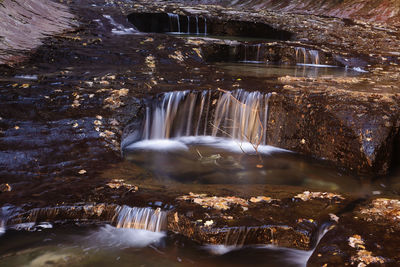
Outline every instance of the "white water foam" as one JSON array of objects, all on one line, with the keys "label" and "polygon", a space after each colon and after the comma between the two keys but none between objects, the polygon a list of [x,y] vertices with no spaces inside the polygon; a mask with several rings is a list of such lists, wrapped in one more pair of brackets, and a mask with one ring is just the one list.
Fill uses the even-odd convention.
[{"label": "white water foam", "polygon": [[302,66],[312,67],[321,68],[337,68],[338,66],[331,65],[317,64],[308,64],[302,63],[298,63],[295,65]]},{"label": "white water foam", "polygon": [[117,228],[110,225],[105,225],[107,226],[102,227],[97,231],[88,236],[87,239],[89,243],[94,245],[94,247],[131,247],[140,248],[145,247],[149,245],[158,243],[166,236],[165,232],[155,232],[146,230],[126,228]]},{"label": "white water foam", "polygon": [[124,149],[132,151],[138,150],[159,151],[188,151],[191,145],[199,145],[208,146],[236,153],[256,154],[257,152],[261,154],[268,155],[272,153],[281,152],[290,152],[290,151],[283,149],[267,145],[262,145],[256,146],[248,142],[226,138],[211,136],[187,136],[178,138],[168,139],[144,140],[129,145]]},{"label": "white water foam", "polygon": [[361,73],[366,73],[369,71],[364,70],[360,67],[354,67],[353,70]]},{"label": "white water foam", "polygon": [[190,149],[183,143],[175,140],[163,139],[157,139],[155,140],[143,140],[132,144],[126,147],[125,149],[130,150],[140,150],[159,151],[187,151]]},{"label": "white water foam", "polygon": [[218,255],[222,255],[230,252],[236,250],[240,249],[240,247],[236,246],[218,245],[206,245],[202,247],[211,253],[211,254]]}]

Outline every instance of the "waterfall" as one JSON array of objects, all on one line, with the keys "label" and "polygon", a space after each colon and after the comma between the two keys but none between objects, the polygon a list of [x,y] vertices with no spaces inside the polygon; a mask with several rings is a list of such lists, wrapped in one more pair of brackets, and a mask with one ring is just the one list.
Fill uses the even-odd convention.
[{"label": "waterfall", "polygon": [[180,25],[179,15],[176,15],[176,17],[178,28],[178,32],[180,33],[181,32]]},{"label": "waterfall", "polygon": [[176,21],[177,27],[177,32],[179,33],[181,32],[180,25],[179,15],[178,14],[168,13],[169,20],[170,22],[170,26],[171,32],[174,32],[174,21]]},{"label": "waterfall", "polygon": [[0,236],[6,232],[7,218],[4,214],[3,215],[1,211],[0,214]]},{"label": "waterfall", "polygon": [[207,20],[205,16],[204,19],[204,35],[207,35]]},{"label": "waterfall", "polygon": [[299,64],[306,64],[319,65],[320,63],[320,57],[319,52],[320,51],[307,49],[303,47],[296,47],[295,50],[296,58],[296,62]]},{"label": "waterfall", "polygon": [[261,44],[258,44],[257,47],[257,54],[256,61],[259,62],[260,60],[260,54]]},{"label": "waterfall", "polygon": [[[190,28],[191,18],[190,16],[186,16],[187,24],[187,28],[186,32],[183,32],[184,28],[182,29],[180,23],[180,16],[177,14],[172,13],[168,13],[170,28],[170,32],[176,32],[175,30],[177,27],[177,33],[184,33],[189,34],[191,33]],[[199,18],[198,16],[195,16],[196,28],[196,32],[194,32],[198,35],[200,35],[200,31]],[[204,16],[203,21],[204,19],[204,35],[207,35],[207,20]],[[184,18],[183,21],[184,23]]]},{"label": "waterfall", "polygon": [[196,16],[196,32],[198,36],[199,34],[199,25],[198,16]]},{"label": "waterfall", "polygon": [[296,62],[299,63],[307,64],[308,60],[307,54],[307,50],[305,48],[301,47],[297,47],[295,48],[296,54]]},{"label": "waterfall", "polygon": [[187,34],[190,34],[190,18],[191,17],[187,16]]},{"label": "waterfall", "polygon": [[311,64],[318,65],[320,64],[319,56],[319,52],[316,50],[310,50],[308,51],[311,57]]},{"label": "waterfall", "polygon": [[266,144],[266,134],[268,118],[268,104],[271,93],[249,92],[242,90],[230,91],[220,91],[216,92],[208,91],[178,91],[165,93],[158,96],[154,99],[146,100],[145,117],[142,123],[140,131],[131,134],[136,136],[136,141],[147,139],[168,139],[173,137],[206,135],[217,136],[221,136],[243,141],[250,142],[254,144]]},{"label": "waterfall", "polygon": [[115,222],[117,228],[128,228],[141,229],[156,232],[160,232],[166,228],[166,224],[167,212],[162,211],[158,207],[156,210],[149,208],[144,208],[130,207],[125,205],[123,206],[118,206],[116,209],[116,214],[113,219],[113,222]]},{"label": "waterfall", "polygon": [[[238,55],[241,62],[248,63],[259,63],[265,60],[261,57],[261,53],[263,45],[261,44],[255,44],[251,45],[247,44],[242,44],[238,46],[239,48],[240,54]],[[231,52],[234,56],[237,52],[236,47],[233,48],[236,49]]]},{"label": "waterfall", "polygon": [[233,227],[235,228],[230,228],[227,233],[225,239],[225,244],[223,245],[228,246],[241,247],[245,245],[245,242],[248,235],[251,229],[252,228],[246,227]]}]

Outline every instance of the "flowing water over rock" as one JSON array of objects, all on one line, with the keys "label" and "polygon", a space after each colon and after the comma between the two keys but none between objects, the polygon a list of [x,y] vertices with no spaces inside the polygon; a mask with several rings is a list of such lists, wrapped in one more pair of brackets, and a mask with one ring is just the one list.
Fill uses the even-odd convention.
[{"label": "flowing water over rock", "polygon": [[[161,100],[151,101],[146,107],[145,119],[141,130],[136,131],[125,139],[139,138],[139,140],[160,139],[169,139],[174,137],[191,136],[223,136],[231,138],[235,140],[244,141],[257,144],[265,144],[266,136],[266,127],[268,115],[268,100],[271,94],[267,93],[263,94],[259,92],[247,92],[243,90],[239,90],[232,92],[221,92],[215,96],[211,91],[195,92],[186,91],[178,92],[171,92],[160,96]],[[129,145],[124,142],[123,146]]]},{"label": "flowing water over rock", "polygon": [[296,47],[296,61],[300,64],[320,65],[320,60],[319,51],[315,50],[309,50],[305,48],[300,47]]},{"label": "flowing water over rock", "polygon": [[161,209],[154,210],[150,208],[132,208],[127,206],[123,206],[116,209],[116,217],[112,220],[116,222],[116,228],[126,228],[141,229],[149,231],[158,232],[165,229],[166,221],[166,212],[159,210]]},{"label": "flowing water over rock", "polygon": [[[324,224],[318,231],[315,237],[315,242],[311,250],[307,251],[295,249],[280,247],[272,245],[245,245],[245,240],[253,235],[257,235],[257,228],[247,227],[236,228],[230,229],[224,245],[211,245],[205,246],[205,249],[216,255],[220,255],[229,254],[225,257],[233,256],[233,258],[239,260],[240,255],[247,257],[247,253],[255,255],[262,253],[268,262],[264,263],[267,266],[292,266],[303,267],[307,266],[308,260],[314,252],[320,241],[329,230],[330,224]],[[253,262],[248,264],[254,264]]]},{"label": "flowing water over rock", "polygon": [[146,100],[143,113],[144,117],[126,128],[122,145],[125,158],[150,170],[163,180],[187,184],[244,184],[248,185],[263,184],[288,185],[321,190],[336,190],[348,192],[357,188],[358,181],[334,170],[329,171],[324,163],[305,159],[291,152],[268,145],[268,125],[269,109],[268,104],[272,93],[250,92],[242,90],[237,90],[232,92],[190,91],[179,91],[166,93]]},{"label": "flowing water over rock", "polygon": [[181,15],[173,13],[131,13],[128,17],[129,21],[141,32],[170,33],[181,34],[185,35],[189,34],[207,36],[205,35],[220,36],[250,37],[263,39],[290,40],[294,34],[284,30],[278,30],[267,24],[261,23],[254,23],[246,21],[233,20],[224,22],[216,18],[208,18],[204,15]]},{"label": "flowing water over rock", "polygon": [[[241,266],[246,262],[254,266],[293,266],[300,267],[305,266],[310,256],[314,250],[306,251],[261,245],[243,246],[238,241],[235,245],[207,246],[199,246],[172,234],[158,233],[143,230],[115,228],[108,225],[96,227],[68,227],[62,226],[51,229],[43,229],[31,232],[23,231],[10,231],[0,238],[0,266],[15,266],[19,265],[42,266],[51,263],[57,265],[79,266],[86,265],[107,266],[113,265],[128,266],[140,264],[171,266],[194,266]],[[324,235],[320,234],[318,240]],[[248,229],[243,231],[247,233]]]}]

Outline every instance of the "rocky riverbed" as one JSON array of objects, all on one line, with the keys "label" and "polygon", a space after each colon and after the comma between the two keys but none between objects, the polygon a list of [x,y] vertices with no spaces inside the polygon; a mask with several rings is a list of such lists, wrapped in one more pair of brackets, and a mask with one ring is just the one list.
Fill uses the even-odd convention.
[{"label": "rocky riverbed", "polygon": [[[249,9],[242,6],[194,5],[178,2],[76,0],[60,3],[63,14],[59,27],[47,30],[35,23],[25,24],[32,32],[31,39],[10,39],[4,30],[0,33],[10,45],[2,46],[0,88],[0,197],[2,226],[11,229],[13,225],[30,222],[48,222],[59,225],[110,223],[116,225],[116,217],[122,206],[146,207],[167,212],[163,229],[199,244],[238,246],[267,244],[313,252],[308,262],[308,266],[378,265],[397,266],[400,261],[398,248],[399,186],[398,166],[399,119],[400,33],[398,29],[385,24],[313,15]],[[202,182],[195,179],[201,175],[188,172],[180,161],[182,171],[190,182],[160,179],[155,171],[142,162],[152,155],[131,161],[122,148],[146,116],[146,103],[165,98],[165,93],[175,91],[210,91],[210,112],[217,109],[221,94],[239,89],[268,95],[268,116],[265,125],[265,144],[298,153],[299,158],[276,162],[266,156],[267,160],[257,163],[256,168],[281,174],[278,178],[288,182],[253,183],[227,181],[243,162],[236,154],[217,152],[205,156],[201,147],[197,150],[203,169],[215,166],[234,169],[218,183],[204,176]],[[232,65],[254,60],[265,65],[280,66],[278,71],[268,75],[232,69]],[[328,65],[342,71],[340,75],[328,71],[304,75],[309,65]],[[318,176],[318,185],[297,181],[297,171],[305,176],[304,181]],[[307,169],[316,164],[326,171],[319,174]],[[172,177],[176,170],[160,164]],[[292,166],[301,166],[291,172],[284,172]],[[246,175],[258,181],[254,171]],[[349,183],[344,188],[333,184]],[[15,50],[14,40],[21,45]],[[330,230],[322,236],[321,230]],[[229,68],[220,66],[228,62]],[[11,23],[1,18],[1,23]]]}]

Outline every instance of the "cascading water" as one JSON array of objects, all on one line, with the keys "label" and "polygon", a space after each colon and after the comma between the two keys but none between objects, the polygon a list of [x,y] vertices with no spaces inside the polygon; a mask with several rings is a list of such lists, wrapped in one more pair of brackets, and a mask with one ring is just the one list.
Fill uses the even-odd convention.
[{"label": "cascading water", "polygon": [[174,32],[175,27],[175,23],[177,26],[177,32],[179,33],[181,32],[179,16],[178,14],[168,13],[168,14],[170,25],[171,32]]},{"label": "cascading water", "polygon": [[165,229],[167,214],[167,212],[162,211],[159,208],[155,210],[150,208],[141,208],[125,206],[118,206],[116,209],[116,214],[113,219],[113,222],[115,222],[117,228],[129,228],[146,230],[155,232],[159,232]]},{"label": "cascading water", "polygon": [[318,65],[320,64],[319,53],[317,50],[309,50],[309,53],[311,57],[311,61],[313,63],[311,64]]},{"label": "cascading water", "polygon": [[6,230],[6,224],[7,220],[6,216],[5,216],[2,214],[0,214],[0,235],[4,234]]},{"label": "cascading water", "polygon": [[199,23],[197,15],[196,17],[196,32],[198,36],[199,34]]},{"label": "cascading water", "polygon": [[154,139],[169,139],[174,137],[191,136],[204,136],[206,135],[227,137],[236,140],[248,142],[255,144],[266,144],[266,136],[268,117],[268,104],[271,93],[249,92],[242,90],[237,90],[232,92],[221,91],[213,95],[212,91],[205,91],[201,92],[195,91],[179,91],[166,93],[150,101],[146,105],[146,113],[140,130],[131,133],[132,138],[127,138],[136,141]]},{"label": "cascading water", "polygon": [[248,227],[237,227],[239,228],[234,227],[229,229],[225,238],[225,246],[242,247],[245,243],[247,237],[252,228]]},{"label": "cascading water", "polygon": [[207,35],[207,20],[205,16],[204,19],[204,35]]},{"label": "cascading water", "polygon": [[[195,24],[195,25],[193,29],[195,30],[191,31],[191,25],[192,20],[190,16],[186,16],[186,20],[187,24],[186,26],[186,30],[184,29],[185,27],[185,19],[182,19],[182,24],[184,25],[181,25],[181,16],[177,14],[169,13],[168,12],[169,24],[170,32],[172,32],[182,34],[194,34],[199,35],[201,34],[200,27],[201,21],[198,16],[194,16]],[[202,19],[204,23],[204,30],[203,34],[207,36],[207,19],[204,17],[200,19]]]},{"label": "cascading water", "polygon": [[296,56],[296,62],[299,64],[303,64],[320,65],[320,57],[319,52],[320,51],[307,49],[303,47],[297,47],[295,48]]},{"label": "cascading water", "polygon": [[[240,51],[242,55],[240,57],[242,58],[241,62],[246,63],[260,63],[265,62],[261,57],[261,50],[263,46],[262,44],[244,44],[239,46],[239,51]],[[234,55],[238,50],[234,51],[233,52]],[[243,58],[243,54],[244,56],[244,61]]]},{"label": "cascading water", "polygon": [[[319,243],[324,236],[330,229],[331,223],[326,223],[321,226],[316,233],[315,242],[311,250],[305,251],[303,250],[281,247],[273,245],[253,245],[245,246],[246,241],[253,230],[257,230],[257,227],[245,227],[233,228],[228,230],[224,245],[208,245],[204,247],[214,254],[218,254],[219,255],[224,254],[241,249],[250,248],[261,250],[266,257],[271,256],[270,260],[271,266],[275,266],[274,259],[277,261],[276,264],[280,264],[284,263],[289,266],[306,267],[308,261],[316,249]],[[273,243],[273,235],[271,240]]]}]

